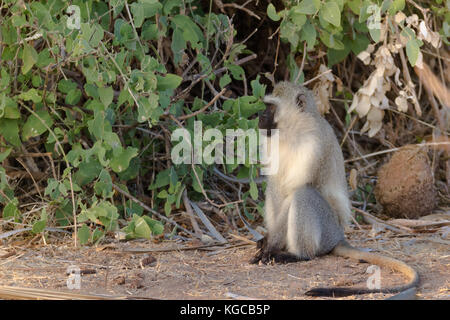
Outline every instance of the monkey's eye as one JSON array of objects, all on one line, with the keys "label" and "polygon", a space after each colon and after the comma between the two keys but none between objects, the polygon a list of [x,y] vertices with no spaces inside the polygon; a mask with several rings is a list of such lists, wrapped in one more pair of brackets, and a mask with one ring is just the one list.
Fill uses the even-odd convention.
[{"label": "monkey's eye", "polygon": [[296,98],[296,102],[300,109],[303,110],[303,109],[306,105],[306,96],[303,94],[298,94]]},{"label": "monkey's eye", "polygon": [[267,104],[267,108],[269,112],[270,111],[272,113],[274,113],[276,109],[276,105],[274,104]]}]

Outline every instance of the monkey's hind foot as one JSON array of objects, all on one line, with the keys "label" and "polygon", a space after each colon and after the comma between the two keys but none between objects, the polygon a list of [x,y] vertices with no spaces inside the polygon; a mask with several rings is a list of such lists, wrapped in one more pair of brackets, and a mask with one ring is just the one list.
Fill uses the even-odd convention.
[{"label": "monkey's hind foot", "polygon": [[285,251],[279,249],[269,248],[267,241],[267,236],[257,241],[257,245],[258,251],[255,255],[249,262],[251,264],[256,264],[260,262],[263,264],[267,264],[274,263],[283,264],[301,261],[310,260],[308,259],[300,258],[295,255]]},{"label": "monkey's hind foot", "polygon": [[305,259],[300,259],[296,256],[288,252],[282,251],[276,251],[269,254],[268,257],[263,257],[262,262],[266,264],[270,262],[271,262],[279,264],[284,264],[301,261]]}]

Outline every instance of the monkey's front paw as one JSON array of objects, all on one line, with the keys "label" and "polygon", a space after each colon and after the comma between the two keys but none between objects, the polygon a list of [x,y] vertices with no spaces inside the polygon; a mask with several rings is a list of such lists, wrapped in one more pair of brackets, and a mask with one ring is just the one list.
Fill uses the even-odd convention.
[{"label": "monkey's front paw", "polygon": [[254,257],[248,262],[251,264],[256,264],[260,261],[261,261],[264,255],[267,255],[266,249],[267,247],[267,238],[265,237],[263,238],[262,238],[256,242],[256,246],[258,250]]}]

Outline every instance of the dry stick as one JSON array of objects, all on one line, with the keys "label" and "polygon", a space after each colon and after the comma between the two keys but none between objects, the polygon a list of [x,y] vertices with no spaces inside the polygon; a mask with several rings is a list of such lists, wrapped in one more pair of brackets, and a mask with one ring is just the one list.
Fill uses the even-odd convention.
[{"label": "dry stick", "polygon": [[31,178],[37,191],[38,191],[40,197],[43,199],[43,197],[40,191],[40,189],[37,183],[29,169],[25,164],[20,158],[16,158],[16,162],[17,160],[27,172]]},{"label": "dry stick", "polygon": [[400,114],[408,118],[430,128],[434,129],[438,128],[437,127],[426,122],[416,118],[407,114],[391,108],[387,108],[386,110],[388,110],[397,114]]},{"label": "dry stick", "polygon": [[[31,109],[26,105],[19,100],[19,104],[21,105],[32,114],[41,121],[41,122],[46,128],[56,141],[56,144],[60,150],[66,164],[67,168],[71,168],[70,163],[68,162],[66,154],[60,142],[54,132],[39,115],[35,114],[37,113]],[[72,211],[74,222],[74,246],[77,247],[78,234],[77,229],[77,225],[76,208],[74,192],[73,184],[72,179],[72,174],[70,169],[68,172],[68,176],[70,185],[72,205],[73,210]]]},{"label": "dry stick", "polygon": [[345,133],[341,143],[340,145],[341,149],[346,140],[350,131],[356,122],[357,120],[357,116],[354,116],[350,124]]},{"label": "dry stick", "polygon": [[177,119],[180,121],[190,118],[202,113],[212,105],[226,92],[226,88],[223,88],[211,101],[202,108],[190,114],[178,117]]},{"label": "dry stick", "polygon": [[194,237],[198,237],[196,235],[190,231],[180,225],[173,220],[162,215],[156,211],[147,206],[146,204],[139,200],[138,199],[127,192],[118,187],[117,185],[113,184],[113,188],[120,193],[133,201],[138,204],[146,210],[163,220],[172,224],[181,230]]},{"label": "dry stick", "polygon": [[222,247],[221,248],[214,251],[209,251],[211,252],[206,253],[206,256],[210,256],[215,255],[223,251],[240,247],[245,247],[252,246],[255,244],[243,243],[238,243],[240,244],[236,244]]},{"label": "dry stick", "polygon": [[203,234],[194,216],[193,210],[189,200],[187,196],[187,193],[186,188],[183,192],[183,199],[184,205],[191,221],[191,223],[194,229],[196,235],[201,239]]},{"label": "dry stick", "polygon": [[[257,54],[252,54],[252,55],[245,57],[234,62],[233,65],[241,65],[256,58],[257,58]],[[215,71],[214,72],[215,75],[217,75],[221,73],[226,71],[227,69],[227,67],[224,67],[220,68]]]},{"label": "dry stick", "polygon": [[66,292],[43,289],[28,288],[20,287],[4,286],[0,286],[0,298],[7,299],[21,299],[52,300],[114,300],[137,299],[158,300],[158,299],[149,297],[133,296],[117,296],[94,294],[81,294]]},{"label": "dry stick", "polygon": [[[224,6],[222,7],[232,7],[241,10],[245,12],[251,16],[252,16],[258,19],[259,20],[261,20],[261,18],[250,10],[251,9],[248,9],[243,6],[233,3],[227,3],[222,5]],[[247,1],[244,5],[245,5],[251,1]]]},{"label": "dry stick", "polygon": [[194,210],[199,217],[203,223],[214,237],[221,243],[225,243],[228,242],[216,229],[209,220],[203,212],[194,201],[191,204],[194,209]]},{"label": "dry stick", "polygon": [[127,13],[131,23],[133,29],[135,34],[135,36],[140,46],[142,51],[144,51],[143,48],[143,46],[140,40],[140,38],[138,34],[135,26],[133,21],[133,17],[131,15],[128,4],[128,1],[125,1],[125,5]]},{"label": "dry stick", "polygon": [[[352,162],[360,160],[379,155],[393,152],[397,151],[401,148],[391,148],[393,149],[389,149],[372,153],[359,157],[351,159],[346,160],[344,161],[345,163]],[[429,142],[431,143],[415,144],[415,145],[419,147],[426,146],[447,145],[450,145],[450,142]]]},{"label": "dry stick", "polygon": [[231,233],[229,233],[230,237],[231,235],[232,237],[245,242],[252,245],[256,244],[256,241],[252,240],[242,236]]},{"label": "dry stick", "polygon": [[328,70],[318,75],[307,81],[302,84],[304,86],[305,86],[321,77],[322,76],[330,72],[332,72],[331,68],[330,70],[329,68]]},{"label": "dry stick", "polygon": [[38,157],[51,156],[52,154],[51,152],[41,153],[37,153],[23,152],[19,152],[17,153],[13,153],[12,156],[15,157]]},{"label": "dry stick", "polygon": [[403,233],[408,232],[412,233],[414,231],[409,228],[401,226],[395,226],[376,217],[372,215],[367,212],[362,210],[355,207],[351,208],[362,214],[367,221],[371,224],[380,224],[393,231]]},{"label": "dry stick", "polygon": [[225,243],[212,243],[214,244],[210,244],[195,246],[187,246],[171,248],[159,248],[155,249],[139,248],[125,248],[120,251],[120,253],[124,253],[122,252],[129,253],[139,254],[148,253],[164,252],[181,251],[188,251],[192,250],[203,249],[212,247],[221,246],[225,245]]},{"label": "dry stick", "polygon": [[299,69],[298,73],[295,79],[294,83],[297,83],[303,70],[306,56],[307,55],[306,48],[307,43],[305,40],[303,48],[303,55],[300,68]]}]

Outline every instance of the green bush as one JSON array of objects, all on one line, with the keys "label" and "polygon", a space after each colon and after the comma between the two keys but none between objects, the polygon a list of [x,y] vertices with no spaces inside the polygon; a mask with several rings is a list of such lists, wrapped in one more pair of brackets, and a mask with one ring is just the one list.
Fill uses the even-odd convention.
[{"label": "green bush", "polygon": [[[206,163],[173,165],[170,161],[170,135],[176,128],[185,127],[193,136],[195,119],[202,120],[204,130],[215,127],[225,135],[226,130],[257,128],[257,112],[264,108],[261,98],[265,93],[267,80],[258,75],[251,80],[242,63],[254,57],[243,41],[236,41],[239,32],[229,16],[211,11],[214,1],[180,0],[97,1],[93,0],[52,0],[28,1],[2,0],[0,6],[0,162],[0,201],[3,208],[2,217],[33,226],[33,232],[40,233],[49,225],[65,226],[82,223],[77,235],[81,243],[98,242],[108,232],[115,232],[121,227],[128,237],[149,237],[163,232],[162,222],[148,218],[140,205],[115,193],[117,187],[131,194],[149,194],[147,201],[153,209],[166,215],[181,206],[183,193],[187,191],[190,199],[211,201],[208,196],[214,166]],[[381,30],[386,27],[392,32],[397,25],[401,30],[410,64],[415,65],[423,42],[418,35],[419,25],[405,22],[392,22],[399,10],[409,17],[416,8],[412,3],[404,0],[369,1],[355,0],[304,0],[286,1],[278,11],[272,3],[260,4],[269,18],[264,24],[277,23],[282,41],[291,44],[287,64],[292,80],[305,78],[294,59],[296,54],[326,50],[328,68],[341,62],[352,52],[357,55],[366,50],[369,44],[388,40]],[[252,218],[263,208],[255,181],[258,165],[247,163],[222,165],[221,170],[249,180],[237,199],[247,217]],[[448,44],[450,16],[448,10],[449,2],[438,1],[427,2],[427,6],[438,19],[437,28],[444,43]],[[19,209],[21,203],[37,200],[42,208],[37,215],[23,215]],[[244,96],[223,94],[232,85],[243,87]],[[18,180],[12,178],[12,168],[20,167],[28,173]],[[225,210],[235,210],[235,202],[222,200]],[[188,116],[206,106],[214,111]],[[218,96],[213,105],[208,106],[209,101]]]}]

